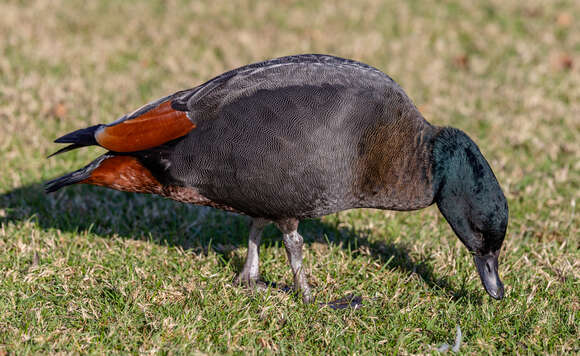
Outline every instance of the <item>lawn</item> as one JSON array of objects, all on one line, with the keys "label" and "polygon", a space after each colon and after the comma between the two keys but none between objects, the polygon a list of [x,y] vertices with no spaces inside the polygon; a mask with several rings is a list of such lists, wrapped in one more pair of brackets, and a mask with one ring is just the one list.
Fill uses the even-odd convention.
[{"label": "lawn", "polygon": [[[432,353],[443,343],[453,343],[457,325],[464,332],[460,351],[469,354],[567,354],[580,352],[580,27],[580,4],[576,1],[275,1],[26,1],[0,1],[0,355],[44,353],[186,353],[389,354]],[[122,193],[90,186],[74,186],[48,196],[43,191],[42,182],[86,164],[103,151],[95,147],[79,150],[47,160],[46,156],[59,148],[51,140],[74,129],[111,121],[156,98],[199,84],[224,71],[255,61],[296,53],[327,53],[362,61],[385,71],[401,85],[432,124],[461,128],[473,138],[491,165],[509,201],[510,221],[500,260],[500,274],[507,288],[504,300],[494,301],[483,290],[471,258],[435,206],[414,213],[356,209],[301,223],[300,230],[306,241],[305,264],[318,302],[332,301],[352,293],[363,297],[363,308],[338,310],[302,303],[299,297],[274,289],[256,294],[231,284],[244,261],[249,218],[208,208],[184,205],[157,197]],[[263,278],[284,285],[293,281],[279,233],[272,225],[266,230],[261,252]]]}]

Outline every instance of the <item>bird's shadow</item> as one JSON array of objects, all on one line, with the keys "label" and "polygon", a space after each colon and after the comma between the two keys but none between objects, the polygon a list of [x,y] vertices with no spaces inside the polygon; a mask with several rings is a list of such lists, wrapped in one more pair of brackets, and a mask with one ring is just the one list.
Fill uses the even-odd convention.
[{"label": "bird's shadow", "polygon": [[[50,195],[44,193],[42,184],[38,183],[17,188],[0,194],[0,224],[16,224],[26,221],[33,221],[44,231],[54,230],[78,233],[89,231],[102,237],[145,240],[154,243],[180,247],[187,250],[191,249],[199,253],[206,253],[210,250],[221,255],[224,263],[229,263],[240,271],[243,264],[243,255],[230,253],[239,247],[247,246],[248,226],[249,218],[209,208],[183,204],[152,196],[125,193],[87,186],[74,186]],[[464,282],[460,287],[454,287],[447,278],[435,275],[429,258],[414,262],[405,246],[389,242],[376,242],[369,239],[370,231],[356,230],[342,227],[335,223],[315,219],[303,221],[299,226],[307,246],[316,243],[334,244],[349,250],[354,257],[363,251],[378,260],[409,275],[416,274],[431,288],[444,292],[452,299],[461,303],[481,303],[481,296],[467,289]],[[280,234],[271,224],[265,231],[263,240],[265,244],[281,241]]]}]

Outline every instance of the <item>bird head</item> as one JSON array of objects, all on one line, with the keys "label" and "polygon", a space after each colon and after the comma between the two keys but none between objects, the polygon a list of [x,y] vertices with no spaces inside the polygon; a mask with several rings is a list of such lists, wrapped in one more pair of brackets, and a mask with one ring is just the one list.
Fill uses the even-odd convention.
[{"label": "bird head", "polygon": [[472,254],[475,264],[483,285],[488,294],[495,299],[502,299],[504,294],[504,288],[498,273],[498,259],[501,247],[505,237],[508,221],[508,204],[499,184],[489,165],[474,142],[464,133],[459,130],[450,128],[443,128],[434,140],[433,153],[433,161],[434,181],[436,194],[435,201],[439,209],[450,225],[455,233]]}]

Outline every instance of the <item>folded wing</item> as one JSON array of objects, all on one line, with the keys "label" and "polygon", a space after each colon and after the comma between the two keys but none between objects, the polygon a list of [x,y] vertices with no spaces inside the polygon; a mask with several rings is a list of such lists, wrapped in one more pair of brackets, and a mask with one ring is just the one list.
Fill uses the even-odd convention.
[{"label": "folded wing", "polygon": [[55,154],[61,153],[84,146],[98,145],[114,152],[136,152],[154,147],[183,136],[195,128],[195,125],[187,115],[185,111],[177,110],[172,107],[172,95],[147,105],[111,124],[105,125],[97,125],[75,131],[61,137],[54,141],[58,143],[69,143],[72,144],[56,152]]}]

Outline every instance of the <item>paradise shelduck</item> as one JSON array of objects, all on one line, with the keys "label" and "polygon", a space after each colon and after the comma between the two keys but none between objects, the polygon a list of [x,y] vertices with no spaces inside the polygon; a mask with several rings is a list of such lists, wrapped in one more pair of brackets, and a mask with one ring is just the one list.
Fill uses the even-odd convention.
[{"label": "paradise shelduck", "polygon": [[399,85],[383,72],[366,64],[333,56],[310,54],[284,57],[248,65],[227,72],[199,86],[161,98],[107,125],[97,125],[75,131],[59,138],[54,142],[71,144],[55,154],[90,145],[98,145],[109,151],[85,167],[47,183],[46,192],[53,192],[64,186],[80,183],[102,186],[122,191],[157,194],[177,201],[213,207],[252,216],[247,259],[235,282],[255,286],[259,283],[259,244],[263,228],[272,221],[280,230],[294,276],[295,287],[307,302],[313,300],[302,264],[303,239],[297,230],[300,221],[354,208],[373,208],[406,211],[424,208],[435,203],[456,234],[472,254],[485,290],[494,298],[501,299],[505,291],[498,275],[498,257],[508,224],[508,204],[488,163],[472,140],[459,129],[434,126],[427,122]]}]

